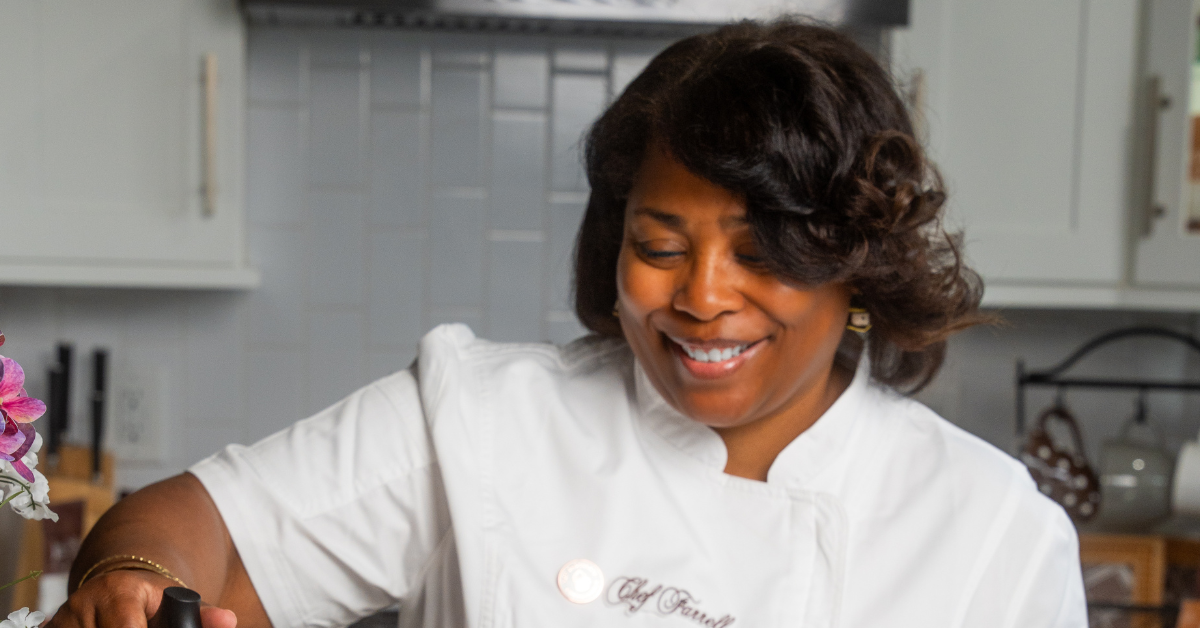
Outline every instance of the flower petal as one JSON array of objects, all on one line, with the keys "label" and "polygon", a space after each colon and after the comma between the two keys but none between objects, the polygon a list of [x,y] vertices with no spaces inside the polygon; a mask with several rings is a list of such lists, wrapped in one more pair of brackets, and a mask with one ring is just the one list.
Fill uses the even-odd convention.
[{"label": "flower petal", "polygon": [[0,402],[5,412],[14,420],[20,423],[26,423],[34,421],[40,417],[46,412],[47,408],[46,404],[40,400],[30,397],[19,397],[12,399]]},{"label": "flower petal", "polygon": [[36,436],[36,432],[30,423],[20,423],[18,427],[20,431],[25,437],[25,441],[12,455],[19,460],[25,456],[34,443]]},{"label": "flower petal", "polygon": [[0,401],[6,400],[20,396],[20,392],[23,388],[25,378],[23,369],[16,361],[0,355],[0,361],[3,365],[3,376],[0,380]]},{"label": "flower petal", "polygon": [[32,471],[20,460],[14,460],[9,463],[18,474],[23,478],[32,483],[32,482],[36,481]]},{"label": "flower petal", "polygon": [[21,430],[16,422],[10,419],[6,419],[3,432],[0,432],[0,455],[6,456],[6,459],[13,460],[13,454],[24,445],[27,437],[25,432]]}]

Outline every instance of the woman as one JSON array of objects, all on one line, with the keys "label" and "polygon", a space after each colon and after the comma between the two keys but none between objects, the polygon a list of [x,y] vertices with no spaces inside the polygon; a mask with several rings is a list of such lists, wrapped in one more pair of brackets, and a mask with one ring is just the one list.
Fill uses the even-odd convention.
[{"label": "woman", "polygon": [[249,448],[231,447],[179,476],[138,492],[111,510],[88,538],[72,571],[73,595],[53,626],[135,625],[154,612],[162,588],[184,582],[214,605],[204,610],[205,625],[340,625],[398,602],[403,626],[1086,626],[1074,530],[1062,510],[1040,495],[1019,463],[895,392],[923,387],[937,371],[948,334],[978,322],[979,284],[938,222],[943,193],[884,70],[845,37],[824,28],[787,21],[770,25],[740,24],[681,41],[658,56],[597,122],[586,143],[591,197],[576,249],[576,313],[594,335],[565,347],[488,344],[460,325],[437,328],[423,340],[415,367],[377,382],[322,413]]}]

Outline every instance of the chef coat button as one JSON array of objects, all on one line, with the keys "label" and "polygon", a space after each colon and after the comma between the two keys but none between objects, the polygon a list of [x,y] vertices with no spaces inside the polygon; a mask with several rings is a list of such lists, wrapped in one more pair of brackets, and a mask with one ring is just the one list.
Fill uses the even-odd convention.
[{"label": "chef coat button", "polygon": [[578,604],[590,603],[599,597],[603,589],[604,583],[604,577],[600,568],[590,560],[584,559],[576,559],[566,563],[560,570],[557,577],[557,585],[561,593],[568,601]]}]

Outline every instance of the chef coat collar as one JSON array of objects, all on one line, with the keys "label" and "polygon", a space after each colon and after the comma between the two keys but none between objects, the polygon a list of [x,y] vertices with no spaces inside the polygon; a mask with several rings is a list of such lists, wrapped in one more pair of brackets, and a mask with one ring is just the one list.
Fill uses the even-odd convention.
[{"label": "chef coat collar", "polygon": [[[833,461],[836,456],[844,449],[860,410],[870,377],[870,369],[867,356],[864,349],[851,383],[828,410],[811,426],[785,447],[768,471],[767,482],[793,488],[803,488]],[[707,466],[722,472],[727,462],[727,452],[723,441],[715,430],[685,416],[669,404],[658,392],[639,362],[635,358],[635,387],[641,418],[651,429],[676,447]]]}]

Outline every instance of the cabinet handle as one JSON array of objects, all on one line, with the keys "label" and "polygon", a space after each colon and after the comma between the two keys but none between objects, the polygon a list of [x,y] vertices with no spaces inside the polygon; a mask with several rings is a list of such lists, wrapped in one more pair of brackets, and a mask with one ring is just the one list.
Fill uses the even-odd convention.
[{"label": "cabinet handle", "polygon": [[206,53],[203,57],[202,87],[203,95],[202,190],[202,212],[208,218],[216,215],[217,178],[216,167],[217,115],[217,56],[212,53]]},{"label": "cabinet handle", "polygon": [[1166,208],[1156,200],[1156,189],[1158,162],[1158,151],[1157,142],[1160,124],[1161,112],[1171,106],[1171,99],[1162,93],[1161,77],[1157,75],[1148,76],[1145,86],[1145,101],[1144,106],[1147,117],[1147,126],[1145,131],[1144,148],[1146,152],[1144,156],[1145,170],[1142,193],[1139,199],[1142,237],[1148,237],[1152,234],[1154,223],[1166,214]]}]

